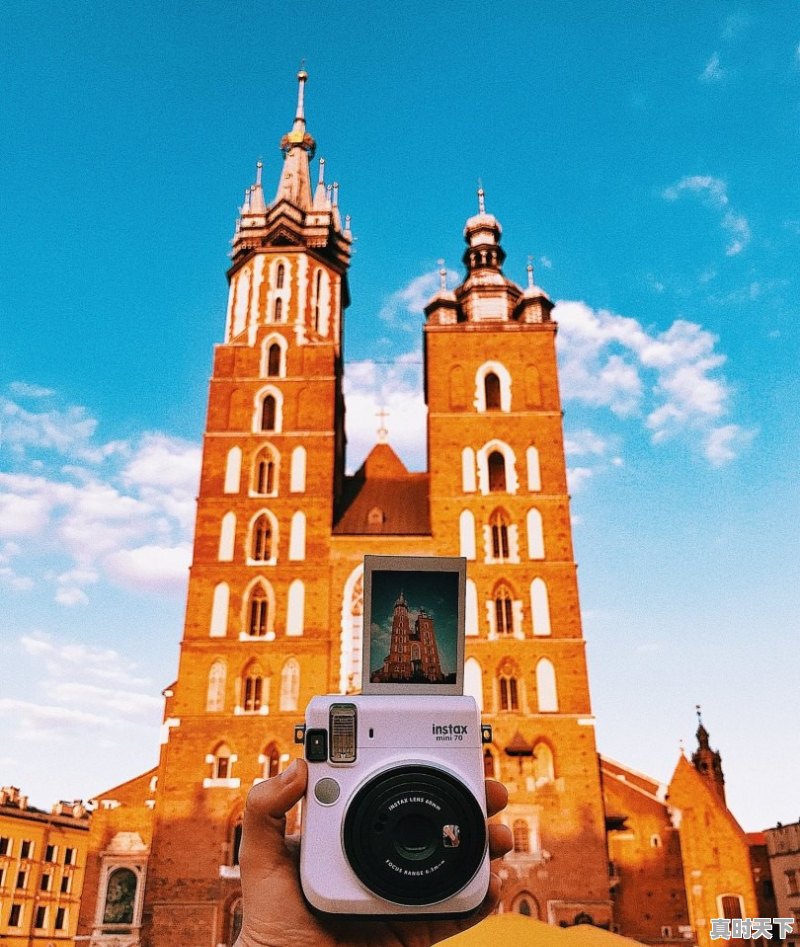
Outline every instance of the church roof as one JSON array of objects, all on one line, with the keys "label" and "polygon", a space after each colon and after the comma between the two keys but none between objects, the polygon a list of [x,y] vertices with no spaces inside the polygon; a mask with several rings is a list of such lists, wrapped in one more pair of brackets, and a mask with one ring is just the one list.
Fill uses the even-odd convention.
[{"label": "church roof", "polygon": [[429,512],[429,476],[425,473],[410,473],[388,443],[379,443],[373,448],[356,474],[345,479],[341,509],[333,530],[334,534],[429,535],[431,531]]}]

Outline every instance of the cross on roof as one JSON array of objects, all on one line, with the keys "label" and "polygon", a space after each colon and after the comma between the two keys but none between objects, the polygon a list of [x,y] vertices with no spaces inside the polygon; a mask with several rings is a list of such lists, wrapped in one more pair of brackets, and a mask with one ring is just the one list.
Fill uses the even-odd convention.
[{"label": "cross on roof", "polygon": [[386,443],[388,438],[388,430],[385,425],[385,421],[389,414],[385,408],[381,407],[381,409],[375,413],[381,422],[377,432],[379,443]]}]

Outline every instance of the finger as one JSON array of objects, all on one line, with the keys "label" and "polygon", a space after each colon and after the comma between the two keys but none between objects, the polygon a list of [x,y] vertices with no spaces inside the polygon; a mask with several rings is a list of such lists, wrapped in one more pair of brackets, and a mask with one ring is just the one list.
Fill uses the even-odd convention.
[{"label": "finger", "polygon": [[432,943],[445,939],[472,927],[490,915],[495,909],[499,903],[501,894],[502,882],[498,875],[492,873],[486,896],[476,911],[465,918],[443,920],[430,922],[429,927]]},{"label": "finger", "polygon": [[244,814],[241,857],[245,860],[251,851],[261,853],[260,858],[282,855],[286,852],[284,836],[285,832],[286,814],[304,794],[307,782],[307,766],[304,760],[295,760],[293,764],[278,776],[264,781],[253,787],[248,795]]},{"label": "finger", "polygon": [[488,836],[489,834],[489,850],[491,859],[501,858],[513,849],[513,835],[509,827],[501,823],[498,823],[489,825]]},{"label": "finger", "polygon": [[487,808],[489,818],[503,810],[508,802],[508,792],[505,786],[501,783],[492,779],[486,779],[486,786]]}]

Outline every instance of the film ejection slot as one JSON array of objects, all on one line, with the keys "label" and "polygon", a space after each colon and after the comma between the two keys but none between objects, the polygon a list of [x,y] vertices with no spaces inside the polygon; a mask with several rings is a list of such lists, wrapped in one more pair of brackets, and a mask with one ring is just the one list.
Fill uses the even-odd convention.
[{"label": "film ejection slot", "polygon": [[353,763],[356,759],[356,708],[354,704],[336,703],[330,706],[330,763]]}]

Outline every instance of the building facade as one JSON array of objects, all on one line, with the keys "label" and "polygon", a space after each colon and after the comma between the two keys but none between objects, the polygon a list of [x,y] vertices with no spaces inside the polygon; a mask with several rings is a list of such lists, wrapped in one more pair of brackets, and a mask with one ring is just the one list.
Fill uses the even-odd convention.
[{"label": "building facade", "polygon": [[776,827],[768,829],[763,833],[767,849],[775,899],[777,904],[778,917],[794,919],[793,932],[787,940],[788,947],[798,947],[800,943],[800,821],[784,825],[779,823]]},{"label": "building facade", "polygon": [[60,944],[72,944],[78,928],[78,917],[87,859],[89,828],[88,813],[80,802],[60,802],[48,813],[28,806],[26,797],[15,787],[4,787],[0,792],[0,940],[8,947],[49,947]]}]

